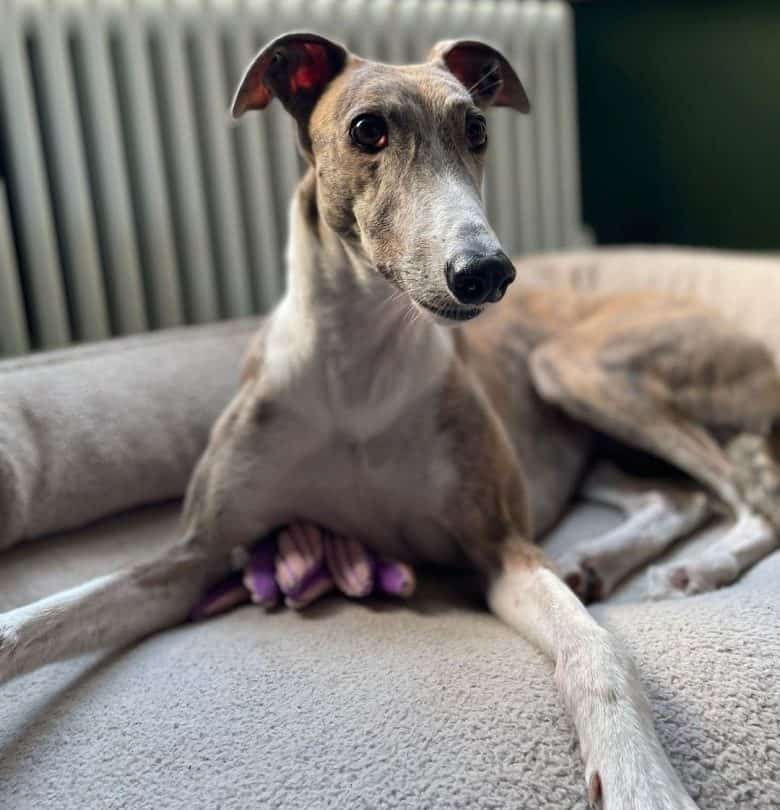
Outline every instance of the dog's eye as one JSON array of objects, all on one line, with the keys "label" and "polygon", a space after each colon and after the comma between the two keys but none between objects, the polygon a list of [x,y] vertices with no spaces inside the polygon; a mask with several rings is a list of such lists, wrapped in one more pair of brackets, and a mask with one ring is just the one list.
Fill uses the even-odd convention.
[{"label": "dog's eye", "polygon": [[388,142],[387,125],[384,119],[376,115],[361,115],[354,119],[350,126],[349,134],[352,141],[357,147],[366,152],[377,152],[386,147]]},{"label": "dog's eye", "polygon": [[479,115],[469,115],[466,122],[466,138],[470,150],[475,151],[480,151],[486,147],[487,143],[487,126],[485,118]]}]

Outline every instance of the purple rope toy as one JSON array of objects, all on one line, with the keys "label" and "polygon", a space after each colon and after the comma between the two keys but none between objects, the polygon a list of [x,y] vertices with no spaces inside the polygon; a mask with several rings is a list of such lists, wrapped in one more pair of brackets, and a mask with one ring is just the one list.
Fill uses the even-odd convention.
[{"label": "purple rope toy", "polygon": [[212,617],[245,603],[252,602],[270,610],[283,602],[289,608],[300,611],[330,591],[337,590],[349,597],[359,599],[376,592],[407,599],[415,590],[416,582],[413,569],[405,563],[378,557],[357,541],[343,538],[312,524],[298,523],[282,529],[276,537],[264,540],[255,546],[245,567],[211,588],[191,611],[191,619],[198,620]]}]

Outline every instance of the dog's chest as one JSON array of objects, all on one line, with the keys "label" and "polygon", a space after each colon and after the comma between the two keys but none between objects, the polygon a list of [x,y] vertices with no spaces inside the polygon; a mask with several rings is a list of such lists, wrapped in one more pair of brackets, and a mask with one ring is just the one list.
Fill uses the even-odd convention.
[{"label": "dog's chest", "polygon": [[457,484],[457,471],[448,451],[448,441],[436,429],[436,415],[422,404],[378,432],[367,436],[342,425],[334,425],[321,415],[293,428],[286,446],[294,450],[281,499],[285,506],[285,519],[311,521],[347,536],[355,537],[379,553],[416,562],[455,563],[460,562],[460,552],[447,519],[447,505]]},{"label": "dog's chest", "polygon": [[278,482],[274,486],[275,517],[278,524],[305,519],[361,541],[379,553],[408,560],[447,563],[459,561],[458,548],[447,519],[448,505],[458,482],[450,439],[440,428],[442,385],[453,353],[451,336],[432,330],[410,331],[402,341],[392,332],[373,334],[366,324],[351,326],[347,333],[332,317],[311,334],[296,326],[299,321],[282,310],[268,338],[263,386],[276,416],[273,429],[274,460],[278,462]]}]

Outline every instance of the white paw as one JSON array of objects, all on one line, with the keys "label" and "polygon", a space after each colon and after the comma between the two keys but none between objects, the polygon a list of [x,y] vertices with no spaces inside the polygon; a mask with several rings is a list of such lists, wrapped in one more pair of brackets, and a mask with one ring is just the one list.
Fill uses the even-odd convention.
[{"label": "white paw", "polygon": [[639,751],[633,751],[634,755],[619,759],[616,750],[600,768],[588,770],[586,779],[589,808],[604,810],[697,810],[697,805],[685,790],[665,756],[659,759],[653,753],[643,757]]},{"label": "white paw", "polygon": [[[637,682],[631,691],[637,690],[633,699],[626,700],[616,696],[611,700],[600,700],[592,706],[590,721],[582,727],[580,742],[585,764],[585,775],[590,807],[602,810],[695,810],[696,805],[687,792],[666,753],[652,723],[649,705],[641,692]],[[628,674],[630,667],[623,670]]]},{"label": "white paw", "polygon": [[733,556],[728,554],[718,554],[704,557],[691,561],[686,561],[648,568],[646,598],[654,600],[677,598],[709,592],[734,582],[739,577],[739,568]]}]

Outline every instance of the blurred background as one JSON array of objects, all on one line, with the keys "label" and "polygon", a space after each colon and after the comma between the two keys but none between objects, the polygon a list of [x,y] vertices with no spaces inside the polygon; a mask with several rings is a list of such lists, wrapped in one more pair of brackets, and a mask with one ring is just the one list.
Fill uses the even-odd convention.
[{"label": "blurred background", "polygon": [[780,4],[774,0],[709,1],[677,0],[670,2],[582,2],[574,4],[584,213],[599,243],[665,243],[756,250],[780,250]]},{"label": "blurred background", "polygon": [[303,166],[295,146],[294,130],[278,104],[231,127],[225,110],[243,68],[262,44],[285,30],[314,30],[341,40],[358,53],[389,62],[420,61],[437,39],[473,35],[495,43],[510,59],[527,88],[534,109],[529,117],[498,109],[490,114],[491,145],[486,185],[487,211],[508,252],[513,255],[613,244],[674,244],[763,251],[780,249],[780,159],[780,2],[763,1],[638,3],[513,0],[0,0],[0,356],[189,323],[197,323],[267,311],[283,290],[283,258],[289,199]]}]

